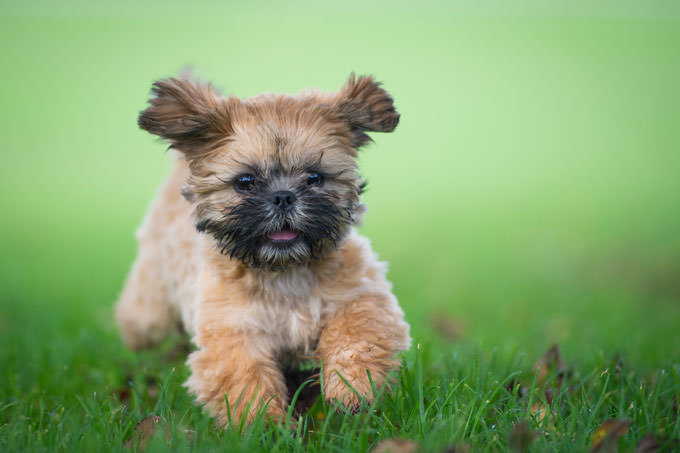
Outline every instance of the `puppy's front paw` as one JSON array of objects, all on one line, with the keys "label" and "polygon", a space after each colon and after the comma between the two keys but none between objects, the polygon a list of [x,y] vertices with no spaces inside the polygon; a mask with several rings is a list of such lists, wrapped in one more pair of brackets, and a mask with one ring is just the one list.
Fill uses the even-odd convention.
[{"label": "puppy's front paw", "polygon": [[217,427],[226,428],[233,424],[237,425],[244,421],[251,424],[256,417],[263,416],[266,420],[276,423],[284,423],[286,419],[286,404],[280,395],[266,390],[254,389],[249,386],[233,386],[226,392],[217,392],[212,399],[203,399],[201,393],[191,386],[195,383],[190,379],[185,385],[196,395],[199,402],[203,403],[210,414],[215,418]]},{"label": "puppy's front paw", "polygon": [[358,368],[344,368],[333,366],[329,366],[324,372],[324,394],[327,401],[332,402],[337,402],[349,410],[354,413],[358,412],[363,402],[370,404],[374,398],[374,394],[366,371]]},{"label": "puppy's front paw", "polygon": [[259,416],[264,415],[267,419],[279,422],[285,421],[287,405],[286,399],[287,391],[282,373],[275,365],[274,361],[255,360],[249,355],[244,347],[244,338],[235,335],[229,339],[224,332],[219,339],[192,353],[187,360],[192,372],[185,385],[196,398],[216,419],[218,427],[226,427],[233,423],[239,423],[243,420],[249,423]]}]

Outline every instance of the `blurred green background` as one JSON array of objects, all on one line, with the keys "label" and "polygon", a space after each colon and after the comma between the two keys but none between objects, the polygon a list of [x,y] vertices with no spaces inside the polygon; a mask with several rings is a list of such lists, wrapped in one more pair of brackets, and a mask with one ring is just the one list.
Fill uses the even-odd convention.
[{"label": "blurred green background", "polygon": [[[676,2],[315,2],[2,2],[0,6],[2,164],[0,170],[0,357],[26,360],[26,367],[51,348],[66,348],[74,354],[106,338],[111,351],[121,350],[112,321],[112,306],[137,249],[132,234],[169,167],[164,145],[136,127],[136,116],[144,107],[152,81],[177,74],[186,65],[225,91],[245,98],[263,91],[293,93],[307,87],[337,90],[351,72],[375,75],[393,96],[403,119],[394,134],[373,134],[375,142],[361,152],[362,171],[370,183],[365,198],[369,208],[362,231],[390,266],[390,275],[417,342],[446,350],[432,318],[451,317],[460,342],[480,345],[482,351],[525,352],[537,356],[553,343],[560,343],[569,357],[586,359],[620,352],[639,367],[657,367],[680,359],[680,4]],[[103,368],[112,352],[99,350]]]}]

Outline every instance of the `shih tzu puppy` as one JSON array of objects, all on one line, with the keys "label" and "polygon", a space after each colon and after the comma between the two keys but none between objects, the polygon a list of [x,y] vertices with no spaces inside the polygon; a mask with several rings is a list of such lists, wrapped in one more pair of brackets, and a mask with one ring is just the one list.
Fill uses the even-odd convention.
[{"label": "shih tzu puppy", "polygon": [[354,410],[374,397],[373,389],[386,384],[387,373],[399,366],[398,352],[410,348],[409,327],[385,277],[386,265],[378,261],[368,242],[354,230],[363,212],[360,196],[364,184],[356,164],[357,150],[371,139],[366,132],[392,132],[400,121],[391,97],[373,78],[351,76],[339,93],[310,91],[294,95],[263,94],[246,100],[220,95],[209,85],[186,78],[171,78],[154,83],[149,107],[141,113],[137,122],[141,128],[166,140],[177,153],[174,168],[152,204],[137,234],[140,249],[115,310],[124,342],[133,349],[153,346],[179,325],[191,335],[197,348],[187,359],[192,374],[185,385],[223,427],[230,417],[251,419],[261,412],[275,419],[284,418],[289,401],[283,372],[303,358],[321,363],[324,398]]}]

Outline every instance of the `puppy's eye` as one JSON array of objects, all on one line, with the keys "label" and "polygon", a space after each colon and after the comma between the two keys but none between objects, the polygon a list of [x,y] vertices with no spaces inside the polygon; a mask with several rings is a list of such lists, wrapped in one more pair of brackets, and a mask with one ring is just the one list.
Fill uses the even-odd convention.
[{"label": "puppy's eye", "polygon": [[253,189],[255,185],[256,179],[253,175],[248,174],[242,175],[237,178],[235,182],[235,186],[238,190],[243,191],[248,191]]},{"label": "puppy's eye", "polygon": [[308,173],[307,182],[307,184],[311,186],[314,185],[321,185],[323,182],[323,176],[317,172],[312,171]]}]

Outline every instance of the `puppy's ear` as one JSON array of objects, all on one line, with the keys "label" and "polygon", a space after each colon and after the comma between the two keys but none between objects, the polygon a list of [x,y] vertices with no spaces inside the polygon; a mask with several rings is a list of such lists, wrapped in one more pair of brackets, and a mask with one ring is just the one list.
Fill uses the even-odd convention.
[{"label": "puppy's ear", "polygon": [[338,94],[337,103],[338,109],[343,118],[349,122],[353,145],[357,148],[371,140],[366,131],[385,132],[392,132],[398,124],[400,116],[394,107],[392,98],[371,76],[361,76],[357,78],[352,73],[345,85]]},{"label": "puppy's ear", "polygon": [[140,128],[159,136],[169,141],[172,147],[183,152],[188,159],[193,159],[210,150],[209,144],[216,142],[232,133],[231,124],[226,100],[216,93],[210,85],[183,78],[171,78],[155,82],[152,87],[152,97],[149,102],[151,106],[139,114],[138,123]]}]

